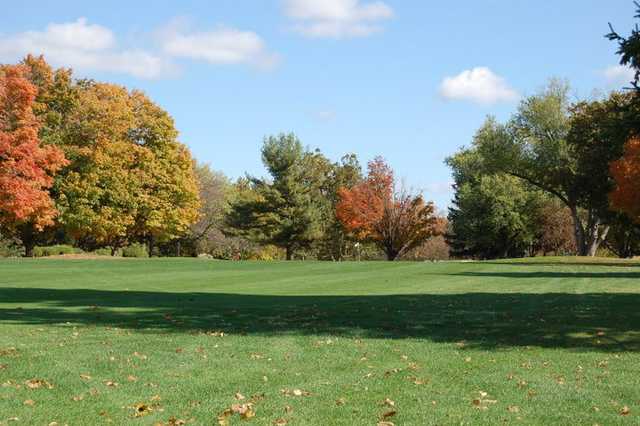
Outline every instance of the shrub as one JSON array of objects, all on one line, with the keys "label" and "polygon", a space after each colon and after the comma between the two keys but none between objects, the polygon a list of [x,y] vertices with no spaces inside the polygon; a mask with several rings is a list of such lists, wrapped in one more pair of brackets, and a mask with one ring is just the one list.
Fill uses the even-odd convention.
[{"label": "shrub", "polygon": [[[112,248],[110,247],[104,247],[95,250],[92,252],[94,255],[101,256],[112,256]],[[119,249],[115,252],[114,256],[122,256],[122,251],[123,250]]]},{"label": "shrub", "polygon": [[6,238],[0,234],[0,257],[19,257],[24,255],[24,249],[21,245],[19,241],[11,238]]},{"label": "shrub", "polygon": [[43,257],[59,255],[78,254],[84,252],[80,249],[69,245],[56,245],[52,246],[36,246],[33,251],[34,257]]},{"label": "shrub", "polygon": [[149,254],[146,245],[138,243],[134,243],[122,249],[122,257],[133,258],[148,258]]}]

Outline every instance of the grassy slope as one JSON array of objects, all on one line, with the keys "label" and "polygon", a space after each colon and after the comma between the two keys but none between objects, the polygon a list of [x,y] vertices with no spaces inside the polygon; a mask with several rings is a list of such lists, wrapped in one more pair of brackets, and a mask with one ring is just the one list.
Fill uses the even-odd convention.
[{"label": "grassy slope", "polygon": [[[15,416],[20,424],[102,424],[106,422],[148,424],[167,422],[171,416],[198,424],[215,424],[217,415],[233,403],[236,391],[248,396],[265,393],[255,405],[257,415],[250,424],[271,424],[280,417],[292,424],[376,424],[382,414],[392,409],[381,404],[385,397],[395,401],[395,425],[520,423],[637,424],[640,416],[640,264],[611,261],[589,264],[582,259],[544,259],[529,261],[470,263],[233,263],[192,260],[25,260],[0,262],[0,412],[0,424]],[[54,389],[29,389],[23,384],[34,377],[52,383]],[[133,420],[135,403],[148,403],[154,408],[150,414]],[[281,394],[282,389],[310,391],[312,395],[298,397]],[[625,405],[631,410],[629,415],[619,415]],[[472,402],[485,392],[479,407]],[[206,333],[222,330],[224,338]],[[344,398],[344,406],[334,401]]]}]

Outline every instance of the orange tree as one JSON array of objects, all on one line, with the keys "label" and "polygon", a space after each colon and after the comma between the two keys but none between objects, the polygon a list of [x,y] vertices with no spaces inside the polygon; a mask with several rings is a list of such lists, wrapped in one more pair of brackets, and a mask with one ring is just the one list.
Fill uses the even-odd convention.
[{"label": "orange tree", "polygon": [[5,232],[17,236],[25,247],[25,256],[32,256],[36,232],[51,224],[57,212],[47,190],[53,185],[53,175],[67,163],[61,150],[51,146],[43,146],[38,136],[39,126],[33,111],[37,88],[25,76],[26,68],[21,66],[5,66],[0,68],[0,225]]},{"label": "orange tree", "polygon": [[345,228],[354,233],[358,239],[372,241],[384,252],[388,260],[396,260],[413,248],[417,247],[436,234],[438,226],[438,220],[434,213],[434,205],[430,202],[425,202],[421,195],[414,195],[404,190],[397,191],[393,172],[383,159],[379,157],[369,163],[367,177],[360,183],[349,189],[343,187],[339,192],[340,199],[336,208],[336,215]]}]

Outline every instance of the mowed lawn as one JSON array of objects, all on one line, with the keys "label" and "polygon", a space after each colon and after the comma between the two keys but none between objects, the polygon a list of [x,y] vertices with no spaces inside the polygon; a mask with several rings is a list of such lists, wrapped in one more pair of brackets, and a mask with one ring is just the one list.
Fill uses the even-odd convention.
[{"label": "mowed lawn", "polygon": [[539,258],[532,261],[418,263],[220,262],[191,259],[111,260],[76,260],[56,259],[0,261],[0,425],[174,424],[217,425],[220,420],[229,424],[284,425],[375,425],[384,420],[396,425],[523,424],[640,424],[640,263],[605,260]]}]

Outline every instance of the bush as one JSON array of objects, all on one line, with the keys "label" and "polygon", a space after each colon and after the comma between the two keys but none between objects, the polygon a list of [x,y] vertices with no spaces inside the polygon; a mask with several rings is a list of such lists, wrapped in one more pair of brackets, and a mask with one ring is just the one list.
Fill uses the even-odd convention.
[{"label": "bush", "polygon": [[[95,250],[92,252],[94,255],[101,256],[112,256],[112,248],[110,247],[104,247]],[[123,250],[119,249],[115,252],[114,256],[122,256],[122,251]]]},{"label": "bush", "polygon": [[138,243],[136,243],[122,249],[122,257],[133,258],[148,258],[149,254],[146,245]]},{"label": "bush", "polygon": [[0,257],[20,257],[24,255],[24,249],[21,245],[19,241],[11,238],[6,238],[0,235]]},{"label": "bush", "polygon": [[36,246],[33,251],[34,257],[43,257],[60,255],[77,254],[84,252],[80,249],[69,245],[56,245],[52,246]]}]

